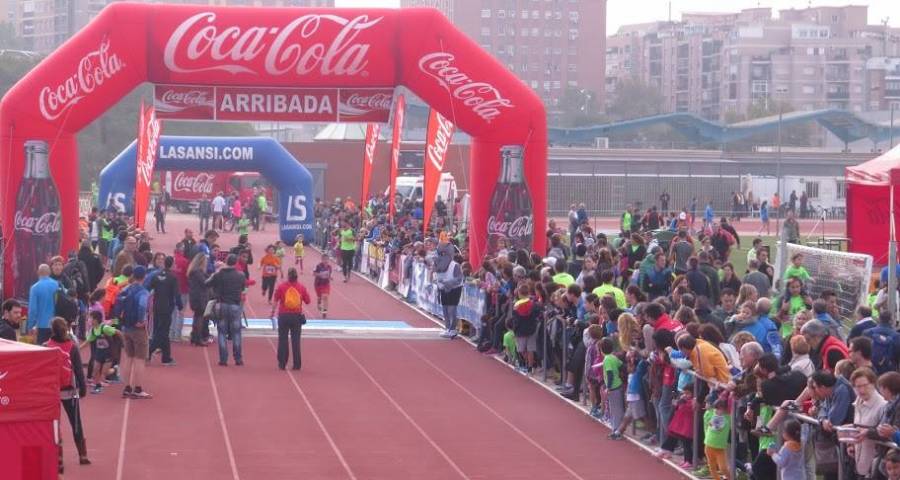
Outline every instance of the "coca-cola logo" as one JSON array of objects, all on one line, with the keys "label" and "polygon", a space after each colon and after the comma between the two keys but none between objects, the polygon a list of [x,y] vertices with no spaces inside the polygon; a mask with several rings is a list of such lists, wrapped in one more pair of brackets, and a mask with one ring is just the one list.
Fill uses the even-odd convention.
[{"label": "coca-cola logo", "polygon": [[529,215],[519,217],[512,221],[500,221],[493,215],[488,218],[488,234],[500,234],[510,238],[523,238],[529,236],[533,233],[533,216]]},{"label": "coca-cola logo", "polygon": [[470,76],[452,64],[456,57],[450,53],[440,52],[434,52],[421,57],[418,63],[419,69],[424,73],[432,77],[455,98],[461,101],[466,106],[488,123],[501,114],[503,108],[510,108],[514,106],[511,101],[503,97],[497,88],[487,82],[475,82]]},{"label": "coca-cola logo", "polygon": [[187,192],[197,194],[211,194],[213,190],[215,176],[207,173],[199,173],[195,175],[189,175],[179,171],[174,180],[173,187],[174,192]]},{"label": "coca-cola logo", "polygon": [[189,90],[180,92],[173,89],[168,89],[161,95],[160,99],[167,104],[179,104],[185,107],[194,107],[199,106],[208,107],[213,106],[214,102],[210,95],[208,90]]},{"label": "coca-cola logo", "polygon": [[365,95],[354,93],[348,97],[346,101],[347,105],[359,109],[372,111],[377,110],[390,110],[392,103],[392,96],[385,93],[377,93]]},{"label": "coca-cola logo", "polygon": [[[178,73],[194,73],[218,70],[234,74],[244,73],[254,75],[260,74],[251,63],[262,55],[264,71],[270,75],[281,75],[292,72],[298,75],[304,75],[316,71],[322,75],[352,76],[366,73],[370,44],[356,42],[357,37],[364,31],[379,23],[383,17],[371,19],[368,15],[360,15],[350,19],[330,14],[306,14],[292,21],[283,27],[267,26],[257,26],[246,28],[232,25],[222,28],[215,23],[217,16],[212,12],[202,12],[187,19],[176,28],[167,41],[164,51],[164,64],[170,71]],[[334,23],[342,28],[332,39],[314,38],[325,23]]]},{"label": "coca-cola logo", "polygon": [[453,135],[455,128],[454,124],[439,113],[436,113],[434,117],[436,120],[434,139],[429,144],[427,148],[427,156],[430,163],[439,171],[443,171],[447,151]]},{"label": "coca-cola logo", "polygon": [[79,61],[76,72],[55,87],[45,86],[39,93],[39,108],[44,118],[51,121],[56,119],[86,96],[124,69],[125,63],[115,54],[110,52],[110,40],[105,36],[98,49],[88,53]]},{"label": "coca-cola logo", "polygon": [[34,235],[42,235],[55,234],[60,232],[60,216],[58,212],[47,212],[38,217],[27,216],[22,211],[16,211],[14,219],[14,226],[15,230],[28,232]]},{"label": "coca-cola logo", "polygon": [[366,160],[370,165],[373,164],[375,156],[375,150],[380,132],[381,127],[380,124],[374,123],[376,124],[371,124],[371,135],[367,136],[365,148],[365,156]]},{"label": "coca-cola logo", "polygon": [[145,143],[137,159],[137,172],[142,183],[149,187],[152,181],[152,175],[156,154],[158,150],[158,143],[161,127],[160,123],[156,118],[155,112],[151,109],[148,114],[149,118],[145,119],[144,130],[142,139]]}]

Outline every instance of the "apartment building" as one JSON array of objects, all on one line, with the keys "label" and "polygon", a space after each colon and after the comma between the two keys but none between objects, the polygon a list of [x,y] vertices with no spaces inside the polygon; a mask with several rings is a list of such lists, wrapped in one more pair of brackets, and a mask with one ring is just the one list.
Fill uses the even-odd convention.
[{"label": "apartment building", "polygon": [[872,99],[871,84],[877,76],[884,83],[890,74],[878,76],[869,72],[867,65],[872,58],[900,58],[900,29],[867,24],[867,6],[844,6],[781,10],[775,18],[770,8],[747,9],[734,13],[685,13],[679,22],[661,22],[623,27],[607,41],[607,95],[614,95],[615,86],[621,81],[634,77],[660,90],[665,100],[666,112],[693,112],[713,120],[732,120],[742,118],[751,107],[772,107],[773,102],[787,102],[797,109],[841,108],[857,112],[880,108],[884,101]]}]

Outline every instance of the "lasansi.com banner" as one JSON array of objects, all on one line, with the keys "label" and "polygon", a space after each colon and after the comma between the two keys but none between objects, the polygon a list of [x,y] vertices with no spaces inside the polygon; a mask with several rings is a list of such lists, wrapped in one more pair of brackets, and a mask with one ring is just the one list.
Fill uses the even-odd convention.
[{"label": "lasansi.com banner", "polygon": [[138,228],[144,228],[146,214],[149,207],[149,200],[153,171],[161,133],[161,123],[156,117],[154,106],[145,107],[142,101],[139,119],[138,146],[136,161],[137,165],[135,181],[135,223]]}]

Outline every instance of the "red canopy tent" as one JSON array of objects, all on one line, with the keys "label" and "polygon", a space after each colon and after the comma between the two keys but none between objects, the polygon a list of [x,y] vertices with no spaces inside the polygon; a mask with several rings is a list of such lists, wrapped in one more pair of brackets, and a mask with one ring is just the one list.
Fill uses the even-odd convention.
[{"label": "red canopy tent", "polygon": [[60,379],[61,357],[56,350],[0,339],[0,446],[0,479],[37,479],[44,480],[57,478],[57,460],[58,452],[54,424],[60,417]]},{"label": "red canopy tent", "polygon": [[[900,177],[896,173],[892,176],[892,170],[900,169],[900,145],[878,157],[854,167],[848,167],[846,171],[847,235],[850,240],[849,247],[850,251],[872,255],[875,265],[883,265],[887,263],[890,222],[890,187],[893,179],[893,185],[900,186]],[[895,221],[899,220],[900,208],[896,208],[899,198],[895,198]],[[895,191],[895,197],[900,197],[900,190]]]}]

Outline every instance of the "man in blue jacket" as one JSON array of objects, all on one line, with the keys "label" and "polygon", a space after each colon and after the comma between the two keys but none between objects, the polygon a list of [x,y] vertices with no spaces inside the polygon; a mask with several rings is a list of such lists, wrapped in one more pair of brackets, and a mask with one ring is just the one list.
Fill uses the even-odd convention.
[{"label": "man in blue jacket", "polygon": [[55,305],[56,295],[59,289],[59,283],[50,277],[51,269],[47,264],[41,264],[38,268],[38,281],[30,288],[28,305],[27,330],[36,337],[35,343],[40,345],[50,339],[51,333],[50,323],[55,313]]}]

